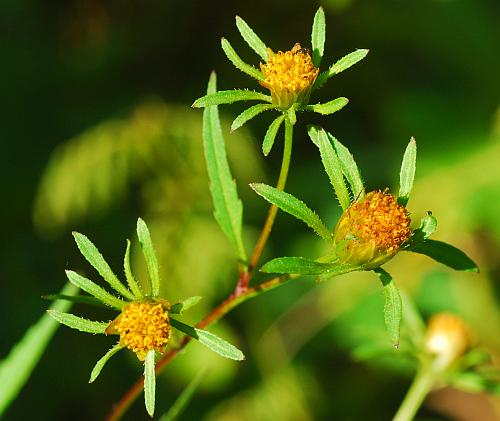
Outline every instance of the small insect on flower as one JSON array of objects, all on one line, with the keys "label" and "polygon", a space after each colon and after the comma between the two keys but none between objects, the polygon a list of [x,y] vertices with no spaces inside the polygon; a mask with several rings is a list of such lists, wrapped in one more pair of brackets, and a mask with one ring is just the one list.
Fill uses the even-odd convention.
[{"label": "small insect on flower", "polygon": [[145,405],[149,415],[153,417],[155,402],[155,364],[156,354],[165,352],[173,327],[195,339],[223,357],[235,360],[244,360],[244,355],[239,349],[211,333],[183,323],[171,315],[178,315],[200,301],[200,297],[192,297],[172,305],[160,296],[161,283],[157,259],[146,223],[140,217],[137,223],[137,234],[147,265],[150,281],[149,291],[145,292],[141,286],[135,279],[130,268],[130,241],[128,241],[124,261],[124,267],[128,288],[120,281],[93,243],[83,234],[73,233],[77,246],[86,259],[121,297],[111,294],[95,283],[73,271],[66,271],[69,281],[92,296],[54,297],[95,304],[103,304],[120,312],[112,322],[103,322],[91,321],[71,314],[48,310],[49,314],[60,323],[74,329],[94,334],[119,335],[119,341],[96,364],[91,373],[90,382],[95,381],[107,361],[120,350],[126,348],[134,352],[140,361],[144,361],[144,385]]}]

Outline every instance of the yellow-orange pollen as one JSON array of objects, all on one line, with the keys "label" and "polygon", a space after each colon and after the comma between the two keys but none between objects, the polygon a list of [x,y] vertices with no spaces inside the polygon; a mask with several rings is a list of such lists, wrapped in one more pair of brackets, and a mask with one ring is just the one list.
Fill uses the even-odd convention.
[{"label": "yellow-orange pollen", "polygon": [[270,90],[273,101],[273,103],[282,108],[288,108],[295,103],[307,103],[311,88],[318,75],[319,69],[314,66],[308,50],[301,47],[300,43],[296,43],[290,51],[274,53],[268,48],[268,62],[265,64],[261,63],[260,66],[265,79],[259,83]]},{"label": "yellow-orange pollen", "polygon": [[160,303],[148,302],[133,302],[124,307],[121,314],[114,322],[114,328],[120,335],[120,343],[135,352],[140,360],[144,360],[148,351],[154,348],[160,352],[167,344],[170,332],[170,327],[168,311]]},{"label": "yellow-orange pollen", "polygon": [[394,196],[390,194],[379,191],[367,193],[364,199],[352,205],[347,211],[351,220],[351,226],[355,235],[366,241],[373,241],[378,249],[382,249],[389,254],[395,252],[404,242],[408,240],[411,234],[410,223],[411,221],[405,208],[398,204]]}]

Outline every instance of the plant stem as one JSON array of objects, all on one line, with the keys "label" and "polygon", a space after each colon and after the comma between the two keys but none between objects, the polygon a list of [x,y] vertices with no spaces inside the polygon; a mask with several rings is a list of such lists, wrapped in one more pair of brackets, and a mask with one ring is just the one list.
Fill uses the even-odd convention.
[{"label": "plant stem", "polygon": [[393,419],[393,421],[411,421],[414,417],[425,398],[432,388],[436,380],[436,374],[432,368],[431,363],[422,365],[414,379],[401,405]]},{"label": "plant stem", "polygon": [[[257,265],[270,234],[276,217],[278,208],[274,205],[271,205],[266,220],[259,237],[250,260],[249,271],[251,273]],[[287,115],[285,119],[285,139],[281,169],[276,188],[281,191],[283,191],[286,184],[291,157],[293,133],[293,127]]]},{"label": "plant stem", "polygon": [[[256,296],[273,289],[281,285],[290,279],[297,277],[292,275],[284,275],[273,278],[254,287],[249,288],[243,293],[239,295],[232,294],[225,300],[216,307],[202,320],[195,327],[202,329],[207,327],[221,318],[240,304]],[[142,391],[144,383],[142,376],[126,393],[116,405],[112,409],[105,420],[110,421],[115,421],[121,418],[121,417]],[[177,348],[168,350],[157,363],[155,369],[157,376],[161,372],[172,359],[191,341],[191,336],[185,335]]]}]

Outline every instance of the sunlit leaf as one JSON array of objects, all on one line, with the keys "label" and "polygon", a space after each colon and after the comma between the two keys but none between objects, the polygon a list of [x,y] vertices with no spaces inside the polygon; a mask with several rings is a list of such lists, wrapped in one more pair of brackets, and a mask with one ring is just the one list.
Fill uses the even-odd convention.
[{"label": "sunlit leaf", "polygon": [[[46,348],[59,325],[49,315],[45,314],[26,331],[20,341],[15,344],[5,358],[0,361],[0,415],[3,413],[18,394],[36,366]],[[50,308],[51,311],[63,312],[67,311],[71,306],[71,302],[67,301],[56,301]],[[67,284],[61,292],[62,297],[77,293],[78,289],[71,284]]]},{"label": "sunlit leaf", "polygon": [[240,101],[261,100],[259,101],[272,102],[271,97],[266,95],[259,92],[248,90],[228,90],[209,94],[198,99],[191,105],[194,107],[199,108],[223,104],[228,104]]},{"label": "sunlit leaf", "polygon": [[365,49],[359,49],[345,56],[336,62],[326,71],[321,73],[314,84],[313,89],[316,89],[322,86],[329,78],[346,70],[364,58],[368,54],[369,50]]},{"label": "sunlit leaf", "polygon": [[175,314],[182,314],[183,312],[196,305],[201,301],[202,297],[200,296],[192,296],[181,302],[176,303],[172,305],[170,309],[170,313]]},{"label": "sunlit leaf", "polygon": [[122,309],[127,303],[123,301],[109,293],[99,286],[92,281],[82,276],[75,272],[70,270],[66,270],[66,274],[71,283],[80,288],[84,291],[88,293],[102,302],[108,305],[117,309]]},{"label": "sunlit leaf", "polygon": [[434,233],[437,227],[437,219],[433,216],[431,212],[428,212],[427,215],[422,218],[419,228],[414,230],[411,237],[409,242],[406,248],[411,248],[412,244],[423,241],[423,240],[427,239],[430,235]]},{"label": "sunlit leaf", "polygon": [[267,130],[263,141],[262,148],[263,153],[266,157],[271,150],[274,144],[275,139],[280,126],[283,122],[286,117],[286,114],[282,114],[276,118],[270,125]]},{"label": "sunlit leaf", "polygon": [[311,35],[312,55],[313,65],[317,68],[319,68],[324,52],[324,46],[326,34],[325,14],[323,8],[319,7],[314,17]]},{"label": "sunlit leaf", "polygon": [[321,103],[308,105],[304,107],[304,110],[309,111],[315,112],[324,115],[329,115],[334,113],[338,111],[347,105],[349,101],[346,97],[340,97],[325,103]]},{"label": "sunlit leaf", "polygon": [[236,16],[236,25],[239,31],[243,38],[252,49],[267,63],[268,58],[267,53],[267,48],[263,41],[262,41],[250,27],[240,16]]},{"label": "sunlit leaf", "polygon": [[326,227],[317,214],[308,207],[305,203],[288,193],[279,190],[274,187],[260,183],[249,184],[255,192],[272,204],[276,205],[277,207],[302,221],[316,232],[319,236],[328,241],[332,239],[332,234]]},{"label": "sunlit leaf", "polygon": [[261,272],[270,273],[289,274],[310,275],[316,275],[327,274],[334,276],[350,272],[356,269],[352,266],[338,263],[324,263],[300,257],[282,257],[273,259],[262,266],[260,270]]},{"label": "sunlit leaf", "polygon": [[395,348],[399,348],[400,329],[402,314],[402,301],[397,287],[390,274],[381,268],[378,268],[374,270],[379,276],[382,283],[385,298],[384,313],[384,318],[387,331]]},{"label": "sunlit leaf", "polygon": [[90,383],[94,382],[99,375],[103,368],[110,358],[114,355],[119,351],[124,348],[124,346],[119,344],[117,344],[109,350],[102,358],[98,360],[92,371],[90,376],[89,383]]},{"label": "sunlit leaf", "polygon": [[210,332],[187,325],[175,319],[171,319],[172,326],[190,336],[209,348],[213,351],[222,356],[229,359],[240,361],[245,359],[244,354],[238,348],[212,333]]},{"label": "sunlit leaf", "polygon": [[464,252],[453,246],[447,243],[429,239],[424,240],[410,245],[406,250],[425,255],[453,269],[474,272],[479,272],[479,269],[475,262],[470,259]]},{"label": "sunlit leaf", "polygon": [[153,297],[157,297],[160,293],[160,278],[158,262],[157,258],[151,238],[149,230],[145,222],[140,218],[138,218],[137,225],[137,233],[142,250],[145,258],[148,271],[151,283],[151,293]]},{"label": "sunlit leaf", "polygon": [[242,126],[251,119],[264,111],[269,110],[276,107],[272,104],[257,104],[245,110],[240,114],[236,117],[231,126],[231,131],[235,131]]},{"label": "sunlit leaf", "polygon": [[401,167],[400,176],[400,185],[398,197],[398,203],[404,206],[407,204],[413,185],[415,173],[416,165],[416,156],[417,152],[415,139],[412,137],[405,151]]},{"label": "sunlit leaf", "polygon": [[132,293],[124,286],[114,273],[97,248],[85,235],[77,232],[73,232],[73,236],[81,253],[85,258],[99,273],[108,284],[116,291],[124,297],[132,300],[134,297]]},{"label": "sunlit leaf", "polygon": [[83,332],[97,334],[104,334],[110,322],[103,322],[91,321],[74,315],[69,313],[65,313],[54,309],[50,309],[46,311],[49,315],[60,323],[69,327]]},{"label": "sunlit leaf", "polygon": [[155,350],[153,349],[147,353],[144,363],[144,392],[145,406],[148,413],[150,417],[154,417],[155,405],[155,389],[156,385],[155,370]]},{"label": "sunlit leaf", "polygon": [[124,258],[124,269],[128,285],[133,294],[138,298],[143,298],[143,294],[139,285],[135,279],[131,270],[130,263],[130,249],[131,243],[127,238],[127,243],[126,252]]},{"label": "sunlit leaf", "polygon": [[[243,206],[236,189],[236,185],[231,173],[227,159],[224,139],[220,123],[219,115],[217,107],[209,107],[205,109],[203,117],[203,136],[205,157],[210,183],[210,190],[214,206],[214,216],[226,236],[234,247],[240,260],[245,262],[246,256],[242,239],[242,222]],[[208,86],[207,92],[209,95],[216,92],[216,78],[215,73],[212,73]]]},{"label": "sunlit leaf", "polygon": [[52,301],[61,300],[69,301],[75,303],[79,303],[96,306],[102,307],[106,307],[106,305],[96,298],[84,295],[75,295],[73,296],[61,294],[48,294],[40,297],[43,299]]}]

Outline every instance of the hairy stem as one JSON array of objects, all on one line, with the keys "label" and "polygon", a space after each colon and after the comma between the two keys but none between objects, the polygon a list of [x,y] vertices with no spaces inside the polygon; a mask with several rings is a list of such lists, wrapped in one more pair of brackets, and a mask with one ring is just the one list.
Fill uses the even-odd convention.
[{"label": "hairy stem", "polygon": [[[233,294],[216,307],[202,320],[197,325],[198,328],[202,329],[207,327],[221,318],[240,304],[258,295],[276,288],[295,276],[284,275],[271,279],[251,288],[247,288],[246,292],[239,295]],[[112,409],[105,420],[110,421],[115,421],[121,418],[121,417],[142,391],[144,383],[142,376],[126,393],[116,405]],[[172,349],[165,353],[161,359],[157,362],[155,370],[158,376],[161,372],[176,355],[191,341],[191,337],[186,335],[182,340],[177,349]]]},{"label": "hairy stem", "polygon": [[409,421],[413,420],[416,413],[427,395],[431,390],[436,380],[436,374],[429,363],[420,368],[401,405],[393,419],[393,421]]}]

